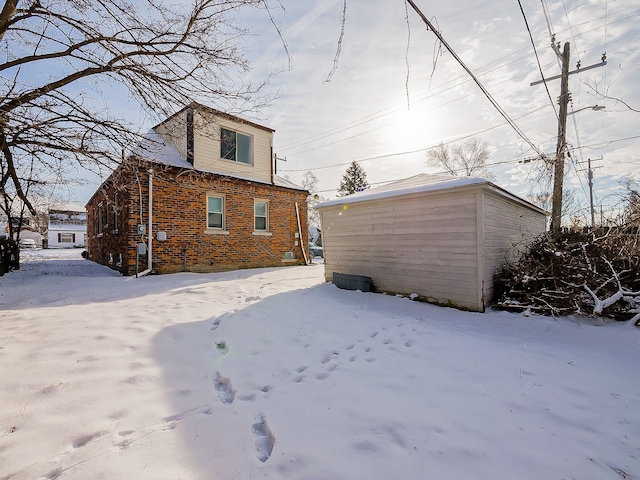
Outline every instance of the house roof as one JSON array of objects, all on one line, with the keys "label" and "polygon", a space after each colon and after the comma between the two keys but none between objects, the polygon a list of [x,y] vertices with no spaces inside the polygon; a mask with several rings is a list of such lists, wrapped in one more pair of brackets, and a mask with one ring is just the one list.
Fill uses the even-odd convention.
[{"label": "house roof", "polygon": [[67,212],[72,212],[81,213],[86,212],[86,208],[84,206],[74,203],[54,203],[49,208],[49,213],[62,212],[66,213]]},{"label": "house roof", "polygon": [[[172,145],[167,142],[157,133],[153,131],[148,132],[136,148],[132,151],[132,155],[136,156],[144,160],[169,166],[193,170],[195,169]],[[212,170],[199,169],[196,171],[215,174],[221,176],[230,177],[267,185],[272,185],[285,188],[297,190],[307,190],[302,187],[284,178],[273,174],[273,184],[262,179],[246,175],[231,174]]]},{"label": "house roof", "polygon": [[203,111],[213,114],[215,116],[223,118],[247,125],[270,132],[275,132],[275,130],[248,120],[216,109],[193,101],[192,103],[184,107],[152,128],[154,129],[168,121],[188,109]]},{"label": "house roof", "polygon": [[421,193],[458,189],[473,186],[484,186],[493,190],[504,196],[512,199],[544,214],[548,213],[535,205],[499,187],[486,179],[477,177],[461,177],[441,175],[419,174],[418,175],[397,181],[378,187],[320,203],[315,208],[320,208],[337,205],[349,204]]}]

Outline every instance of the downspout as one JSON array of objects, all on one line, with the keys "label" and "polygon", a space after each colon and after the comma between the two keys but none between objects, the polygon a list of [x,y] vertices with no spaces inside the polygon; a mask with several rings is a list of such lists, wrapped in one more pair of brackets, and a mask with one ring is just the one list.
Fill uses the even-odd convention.
[{"label": "downspout", "polygon": [[306,266],[307,265],[311,263],[308,258],[306,254],[306,250],[304,245],[303,244],[303,239],[300,220],[299,209],[298,202],[295,202],[296,215],[297,219],[297,225],[298,229],[300,246],[302,251]]},{"label": "downspout", "polygon": [[139,278],[148,274],[152,271],[152,234],[153,236],[152,227],[152,210],[153,188],[153,172],[150,168],[148,171],[149,177],[149,185],[148,214],[148,235],[147,256],[148,262],[147,269],[142,272],[138,273],[138,279]]},{"label": "downspout", "polygon": [[152,240],[153,236],[152,227],[152,210],[153,188],[153,170],[149,168],[149,189],[148,212],[148,250],[148,270],[151,271],[152,269]]}]

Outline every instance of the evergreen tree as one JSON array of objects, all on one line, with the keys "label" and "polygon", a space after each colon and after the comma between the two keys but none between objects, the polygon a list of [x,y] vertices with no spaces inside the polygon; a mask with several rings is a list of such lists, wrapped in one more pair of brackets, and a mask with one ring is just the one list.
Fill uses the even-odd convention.
[{"label": "evergreen tree", "polygon": [[368,189],[369,186],[366,180],[366,173],[362,167],[357,162],[353,161],[346,171],[341,180],[338,192],[338,196],[344,196]]}]

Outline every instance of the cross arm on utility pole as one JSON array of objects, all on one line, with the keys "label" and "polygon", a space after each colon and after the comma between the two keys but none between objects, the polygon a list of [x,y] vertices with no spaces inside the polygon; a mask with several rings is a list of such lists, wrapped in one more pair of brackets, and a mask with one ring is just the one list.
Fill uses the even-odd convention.
[{"label": "cross arm on utility pole", "polygon": [[[600,67],[607,65],[607,60],[602,61],[602,62],[585,67],[577,68],[568,72],[569,75],[582,72],[588,70],[595,68]],[[562,77],[562,75],[557,75],[550,77],[546,78],[530,83],[530,86],[534,86],[548,81],[556,80]]]},{"label": "cross arm on utility pole", "polygon": [[593,68],[606,65],[606,55],[603,55],[601,63],[569,71],[570,49],[570,44],[566,41],[562,53],[562,71],[561,75],[552,77],[531,84],[532,86],[543,82],[560,78],[561,80],[561,91],[559,99],[560,108],[558,118],[558,133],[555,164],[554,167],[554,179],[552,199],[551,232],[555,234],[559,233],[561,229],[563,185],[564,169],[564,153],[566,145],[566,130],[567,110],[570,94],[568,86],[568,79],[570,74],[578,73]]},{"label": "cross arm on utility pole", "polygon": [[274,164],[274,174],[278,175],[277,174],[277,162],[280,161],[287,161],[286,158],[281,158],[277,156],[278,155],[274,153],[274,158],[273,156]]}]

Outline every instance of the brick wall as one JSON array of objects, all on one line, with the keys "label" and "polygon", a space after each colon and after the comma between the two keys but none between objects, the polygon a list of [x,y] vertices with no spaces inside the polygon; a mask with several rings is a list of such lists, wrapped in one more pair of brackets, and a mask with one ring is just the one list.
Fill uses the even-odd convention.
[{"label": "brick wall", "polygon": [[[131,184],[134,179],[131,173],[117,169],[111,177],[101,185],[87,205],[87,229],[88,259],[106,265],[125,274],[135,273],[135,227],[139,221],[139,209],[133,218],[129,208],[132,192],[136,195],[134,199],[137,205],[139,196],[136,186]],[[102,230],[99,232],[98,209],[99,205],[102,205]],[[130,272],[129,265],[133,262],[134,270]],[[115,211],[117,219],[113,216]],[[142,270],[147,267],[143,265]]]},{"label": "brick wall", "polygon": [[[155,171],[153,178],[153,270],[158,273],[168,273],[184,271],[209,272],[248,268],[279,266],[304,263],[301,247],[306,247],[308,234],[307,227],[306,192],[298,191],[199,172]],[[134,172],[112,176],[88,203],[88,226],[89,258],[130,275],[135,274],[135,244],[142,238],[135,231],[139,223],[148,224],[148,176],[147,171],[139,170],[140,187],[136,182]],[[114,196],[116,184],[119,189],[118,197],[120,212],[118,233],[114,234],[110,226],[100,236],[97,231],[97,206]],[[209,233],[207,227],[207,193],[223,195],[225,199],[226,234]],[[254,235],[254,199],[266,200],[269,204],[269,235]],[[297,238],[296,201],[299,207],[302,238]],[[293,250],[298,261],[283,262],[284,253]],[[140,257],[140,272],[147,267],[147,255]],[[166,232],[167,241],[157,241],[157,232]],[[140,189],[142,193],[143,217],[140,221]],[[123,261],[122,266],[114,265],[121,254]],[[112,206],[108,213],[112,217]]]}]

